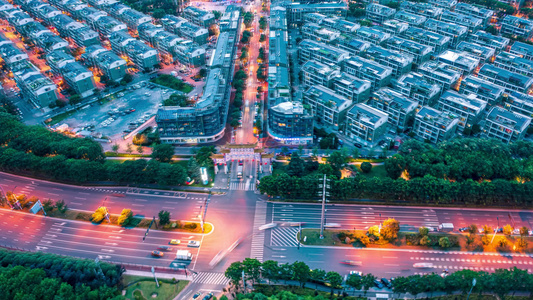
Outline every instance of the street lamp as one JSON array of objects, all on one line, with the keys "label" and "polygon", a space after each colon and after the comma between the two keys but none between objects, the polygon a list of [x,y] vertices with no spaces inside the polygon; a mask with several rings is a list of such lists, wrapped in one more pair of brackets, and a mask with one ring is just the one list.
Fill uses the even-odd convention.
[{"label": "street lamp", "polygon": [[473,288],[476,284],[476,279],[475,277],[472,281],[472,286],[468,294],[467,299],[468,300],[471,293],[473,289]]}]

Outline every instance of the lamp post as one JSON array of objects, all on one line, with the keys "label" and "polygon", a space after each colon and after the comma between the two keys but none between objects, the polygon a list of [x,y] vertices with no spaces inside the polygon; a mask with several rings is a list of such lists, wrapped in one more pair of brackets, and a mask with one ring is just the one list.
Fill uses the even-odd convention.
[{"label": "lamp post", "polygon": [[380,221],[378,229],[379,235],[381,233],[381,229],[382,225],[381,226],[382,223],[381,218],[381,214],[380,212],[379,217]]},{"label": "lamp post", "polygon": [[473,289],[473,288],[476,284],[476,280],[475,277],[472,281],[472,285],[467,297],[467,300],[468,300],[471,293]]}]

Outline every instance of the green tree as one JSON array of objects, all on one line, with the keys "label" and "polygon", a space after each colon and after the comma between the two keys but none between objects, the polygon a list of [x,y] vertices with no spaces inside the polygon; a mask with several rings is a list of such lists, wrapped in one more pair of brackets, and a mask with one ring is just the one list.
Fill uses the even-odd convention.
[{"label": "green tree", "polygon": [[310,272],[310,277],[314,282],[315,280],[315,289],[317,289],[318,283],[319,282],[323,282],[325,278],[326,274],[326,273],[324,270],[320,269],[315,269]]},{"label": "green tree", "polygon": [[66,205],[64,200],[62,199],[60,200],[55,202],[55,208],[62,214],[63,214],[68,210],[68,206]]},{"label": "green tree", "polygon": [[424,236],[420,239],[420,242],[419,242],[421,246],[427,246],[431,245],[431,241],[432,242],[430,238],[428,238],[430,237],[426,235]]},{"label": "green tree", "polygon": [[299,282],[301,287],[304,287],[306,282],[309,280],[310,276],[310,268],[303,262],[297,261],[292,264],[292,279],[297,281]]},{"label": "green tree", "polygon": [[133,151],[132,144],[130,143],[128,143],[126,148],[126,152],[131,155]]},{"label": "green tree", "polygon": [[226,269],[225,274],[225,276],[230,279],[230,282],[237,290],[240,285],[240,282],[242,278],[242,272],[244,269],[243,263],[239,262],[234,262]]},{"label": "green tree", "polygon": [[304,175],[305,167],[305,163],[295,151],[294,153],[292,153],[290,161],[287,167],[287,174],[291,176],[295,176],[300,177]]},{"label": "green tree", "polygon": [[117,224],[123,226],[127,226],[133,218],[133,215],[131,209],[123,209],[120,216],[118,217]]},{"label": "green tree", "polygon": [[513,231],[513,227],[510,225],[508,224],[503,227],[503,232],[505,236],[509,236],[508,237],[512,235]]},{"label": "green tree", "polygon": [[265,30],[266,29],[268,24],[266,18],[262,16],[259,20],[259,27],[261,30]]},{"label": "green tree", "polygon": [[341,285],[343,281],[343,278],[339,273],[332,271],[329,272],[328,271],[325,277],[326,281],[330,284],[332,292]]},{"label": "green tree", "polygon": [[170,212],[169,212],[165,210],[160,210],[158,214],[159,220],[159,224],[163,226],[164,226],[170,223]]},{"label": "green tree", "polygon": [[144,152],[144,147],[142,145],[138,145],[136,149],[139,154],[143,154]]},{"label": "green tree", "polygon": [[264,42],[266,39],[266,35],[265,34],[261,34],[259,40],[260,43]]},{"label": "green tree", "polygon": [[120,147],[119,145],[115,143],[116,144],[113,144],[111,148],[114,153],[118,153],[118,151]]},{"label": "green tree", "polygon": [[172,145],[168,144],[161,144],[153,146],[153,149],[151,157],[156,160],[162,162],[170,162],[174,153],[174,149]]},{"label": "green tree", "polygon": [[212,12],[216,20],[221,19],[219,18],[223,15],[222,14],[221,12],[217,10],[213,10]]},{"label": "green tree", "polygon": [[230,126],[234,128],[240,127],[238,126],[241,124],[239,120],[235,119],[232,119],[230,122]]},{"label": "green tree", "polygon": [[328,163],[332,166],[335,171],[338,171],[344,168],[346,164],[346,156],[343,152],[339,151],[335,151],[329,156],[328,161]]},{"label": "green tree", "polygon": [[528,236],[529,234],[529,229],[526,227],[524,226],[520,228],[520,235],[522,238]]},{"label": "green tree", "polygon": [[359,290],[362,288],[363,284],[362,277],[356,274],[350,274],[347,279],[346,282],[347,285],[353,288],[354,288],[354,296],[355,294],[355,290]]},{"label": "green tree", "polygon": [[367,174],[371,172],[372,168],[372,164],[369,162],[363,162],[360,167],[362,172]]},{"label": "green tree", "polygon": [[441,237],[439,240],[439,246],[442,248],[449,248],[451,245],[450,241],[448,237]]},{"label": "green tree", "polygon": [[280,279],[280,268],[277,261],[269,260],[262,262],[262,267],[263,271],[262,272],[262,276],[270,282],[278,282],[276,281]]},{"label": "green tree", "polygon": [[477,225],[473,224],[471,224],[468,228],[468,230],[469,234],[474,235],[478,234],[478,229]]},{"label": "green tree", "polygon": [[254,284],[259,281],[261,272],[261,264],[257,259],[253,258],[245,258],[242,264],[246,276],[246,280],[251,280],[253,285]]},{"label": "green tree", "polygon": [[375,276],[371,274],[365,274],[362,278],[362,283],[365,295],[365,297],[367,292],[374,284]]},{"label": "green tree", "polygon": [[427,236],[429,233],[429,229],[426,227],[419,227],[419,235],[423,237],[423,236]]},{"label": "green tree", "polygon": [[187,167],[187,173],[190,178],[196,180],[200,180],[200,167],[197,161],[194,157],[191,157],[188,162]]}]

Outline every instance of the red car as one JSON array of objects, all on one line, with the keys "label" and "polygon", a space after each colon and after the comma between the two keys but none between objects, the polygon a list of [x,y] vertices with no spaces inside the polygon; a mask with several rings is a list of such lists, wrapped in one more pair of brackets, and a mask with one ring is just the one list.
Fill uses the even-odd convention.
[{"label": "red car", "polygon": [[362,264],[362,262],[358,261],[346,260],[344,260],[339,263],[353,266],[361,266]]},{"label": "red car", "polygon": [[155,250],[151,252],[151,255],[155,257],[163,257],[164,255],[164,253],[160,251]]}]

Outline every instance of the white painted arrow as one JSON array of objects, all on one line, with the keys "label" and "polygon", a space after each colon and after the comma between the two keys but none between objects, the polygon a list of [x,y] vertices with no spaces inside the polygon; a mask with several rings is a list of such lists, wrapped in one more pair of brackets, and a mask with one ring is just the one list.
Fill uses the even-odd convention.
[{"label": "white painted arrow", "polygon": [[101,259],[108,259],[112,257],[108,255],[107,255],[98,255],[98,258]]},{"label": "white painted arrow", "polygon": [[284,258],[287,256],[282,256],[274,255],[271,257],[280,258]]}]

